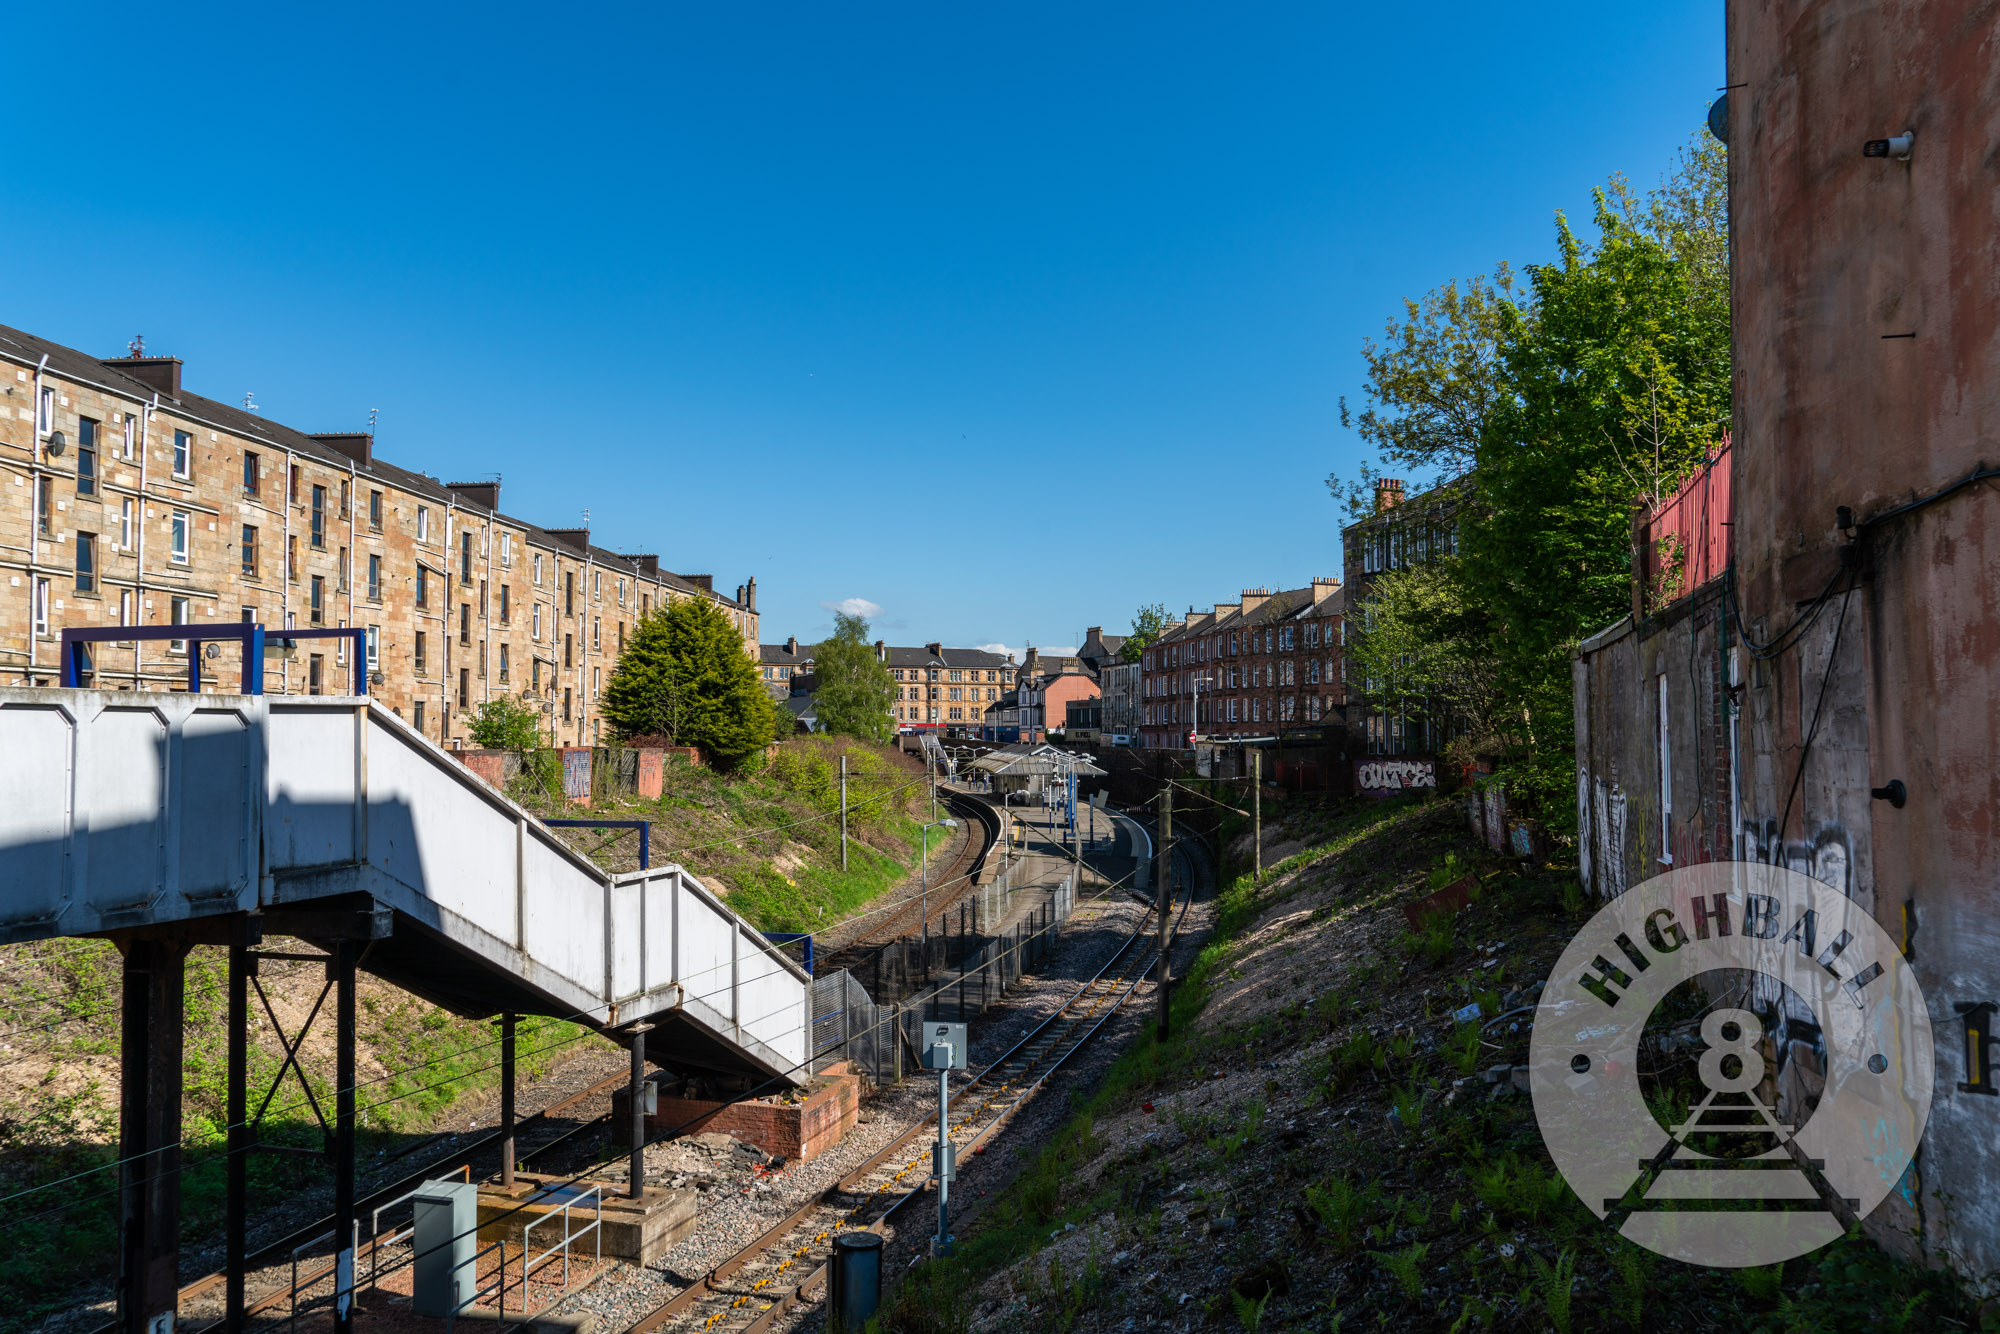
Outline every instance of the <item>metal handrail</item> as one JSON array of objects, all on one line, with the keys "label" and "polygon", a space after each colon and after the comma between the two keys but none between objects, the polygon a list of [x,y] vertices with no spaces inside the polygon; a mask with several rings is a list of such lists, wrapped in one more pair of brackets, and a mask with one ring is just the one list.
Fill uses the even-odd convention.
[{"label": "metal handrail", "polygon": [[[559,1213],[552,1211],[524,1225],[522,1232],[522,1312],[526,1315],[527,1283],[533,1270],[551,1261],[557,1248],[552,1245],[539,1260],[530,1260],[532,1249],[529,1235],[534,1228],[558,1218],[562,1219],[564,1236],[560,1244],[564,1261],[563,1286],[566,1293],[570,1284],[569,1260],[573,1243],[585,1234],[595,1234],[595,1263],[602,1263],[602,1186],[592,1186],[589,1190],[565,1201]],[[571,1208],[581,1207],[587,1199],[592,1202],[593,1222],[580,1231],[572,1231],[570,1224]]]},{"label": "metal handrail", "polygon": [[[491,1288],[496,1291],[496,1311],[503,1319],[505,1312],[504,1300],[506,1279],[506,1242],[502,1239],[475,1253],[470,1262],[476,1278],[478,1261],[496,1249],[500,1252],[500,1260],[495,1279],[489,1284],[476,1290],[465,1299],[448,1310],[445,1317],[447,1334],[453,1329],[457,1314],[474,1304]],[[526,1290],[524,1273],[523,1286],[522,1310],[525,1315]]]},{"label": "metal handrail", "polygon": [[[295,1330],[300,1309],[299,1298],[299,1261],[304,1252],[337,1237],[337,1230],[330,1229],[294,1248],[291,1253],[290,1311],[288,1317],[288,1329]],[[315,1298],[305,1304],[307,1312],[323,1303],[330,1304],[336,1301],[339,1295],[339,1272],[337,1256],[335,1267],[308,1280],[314,1284],[325,1278],[332,1278],[335,1290],[324,1298]],[[350,1247],[358,1251],[359,1222],[357,1218],[353,1223],[350,1238]]]},{"label": "metal handrail", "polygon": [[463,1180],[470,1182],[469,1161],[455,1173],[428,1179],[405,1193],[377,1206],[371,1211],[369,1234],[373,1239],[370,1249],[371,1286],[379,1286],[381,1253],[386,1248],[414,1236],[414,1218],[408,1230],[382,1234],[380,1227],[380,1215],[410,1200],[436,1182],[449,1180],[452,1175],[461,1175]]}]

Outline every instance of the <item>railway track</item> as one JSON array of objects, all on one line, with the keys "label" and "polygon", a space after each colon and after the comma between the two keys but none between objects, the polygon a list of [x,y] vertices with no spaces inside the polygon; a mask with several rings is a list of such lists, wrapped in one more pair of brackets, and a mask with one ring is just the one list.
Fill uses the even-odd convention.
[{"label": "railway track", "polygon": [[[1001,828],[1000,817],[990,804],[972,796],[940,790],[940,800],[952,814],[967,824],[967,834],[947,864],[933,865],[928,918],[934,925],[940,922],[963,895],[998,844]],[[900,938],[920,933],[924,920],[922,899],[906,903],[871,923],[847,943],[824,950],[827,972],[845,967],[852,971],[877,950]]]},{"label": "railway track", "polygon": [[[753,1240],[750,1244],[631,1326],[628,1334],[762,1334],[789,1310],[814,1297],[825,1281],[825,1260],[837,1233],[859,1229],[883,1233],[896,1213],[914,1200],[928,1197],[928,1152],[935,1139],[936,1115],[918,1122],[850,1174]],[[949,1135],[961,1161],[970,1161],[1069,1058],[1085,1047],[1145,979],[1156,956],[1148,946],[1157,927],[1150,912],[1101,969],[1055,1012],[953,1094]],[[1194,898],[1198,861],[1184,844],[1174,850],[1183,890],[1171,931],[1176,939]]]},{"label": "railway track", "polygon": [[[516,1123],[517,1160],[521,1165],[605,1124],[610,1111],[538,1141],[535,1134],[552,1120],[595,1097],[603,1097],[626,1084],[630,1076],[622,1072],[595,1083]],[[496,1129],[455,1147],[452,1152],[358,1199],[357,1217],[463,1164],[468,1172],[474,1155],[497,1146],[501,1136]],[[248,1254],[245,1269],[251,1273],[290,1260],[293,1250],[327,1234],[334,1224],[330,1216],[302,1226]],[[178,1309],[220,1302],[226,1276],[219,1270],[183,1286],[179,1291]],[[245,1301],[246,1316],[255,1317],[289,1301],[295,1289],[288,1277],[276,1287]],[[298,1273],[297,1290],[304,1290],[326,1279],[333,1271],[333,1260],[316,1261]],[[187,1323],[195,1334],[221,1328],[220,1316],[204,1324]],[[117,1324],[112,1322],[94,1328],[89,1334],[116,1334]],[[361,1259],[374,1247],[375,1238],[364,1240]],[[524,1135],[537,1142],[523,1144]]]}]

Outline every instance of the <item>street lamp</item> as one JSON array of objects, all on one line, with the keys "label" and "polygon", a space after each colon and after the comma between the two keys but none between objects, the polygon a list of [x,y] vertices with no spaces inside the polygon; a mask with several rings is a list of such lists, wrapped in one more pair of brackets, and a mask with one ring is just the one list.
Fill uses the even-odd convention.
[{"label": "street lamp", "polygon": [[922,847],[922,865],[920,895],[920,908],[922,924],[921,933],[925,952],[926,968],[928,968],[928,921],[927,906],[928,874],[927,870],[928,856],[928,829],[939,827],[954,830],[957,826],[957,820],[947,818],[924,826],[920,832]]},{"label": "street lamp", "polygon": [[1190,748],[1193,749],[1193,742],[1198,739],[1199,715],[1199,690],[1202,684],[1209,684],[1212,688],[1215,683],[1214,678],[1205,676],[1195,676],[1192,681],[1193,689],[1193,714],[1190,727]]}]

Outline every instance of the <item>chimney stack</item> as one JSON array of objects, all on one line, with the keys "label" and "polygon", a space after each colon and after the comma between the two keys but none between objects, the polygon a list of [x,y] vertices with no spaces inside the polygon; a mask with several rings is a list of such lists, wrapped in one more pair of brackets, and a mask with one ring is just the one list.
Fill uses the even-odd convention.
[{"label": "chimney stack", "polygon": [[475,505],[497,514],[500,488],[499,481],[481,481],[469,483],[446,483],[446,488],[458,499]]},{"label": "chimney stack", "polygon": [[178,399],[181,393],[182,360],[172,357],[130,357],[104,360],[102,364],[144,384],[169,399]]},{"label": "chimney stack", "polygon": [[786,640],[785,645],[787,653],[793,656],[797,656],[799,649],[798,642],[795,636],[791,636]]},{"label": "chimney stack", "polygon": [[1378,513],[1394,508],[1404,500],[1404,483],[1402,479],[1388,478],[1379,478],[1375,485],[1375,508]]},{"label": "chimney stack", "polygon": [[370,466],[372,459],[372,434],[367,432],[341,432],[337,433],[311,433],[311,438],[331,448],[364,467]]}]

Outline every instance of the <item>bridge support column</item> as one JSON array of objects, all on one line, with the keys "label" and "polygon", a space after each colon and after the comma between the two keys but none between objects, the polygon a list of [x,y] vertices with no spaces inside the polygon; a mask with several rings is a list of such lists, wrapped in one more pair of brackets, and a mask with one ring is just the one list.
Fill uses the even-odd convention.
[{"label": "bridge support column", "polygon": [[173,936],[124,940],[121,1050],[119,1328],[122,1334],[171,1334],[177,1312],[183,1062],[184,972],[188,941]]},{"label": "bridge support column", "polygon": [[652,1029],[650,1024],[640,1023],[629,1028],[631,1060],[629,1091],[630,1116],[630,1147],[628,1197],[642,1199],[644,1189],[645,1101],[645,1075],[644,1034]]},{"label": "bridge support column", "polygon": [[516,1149],[515,1136],[516,1032],[517,1016],[510,1012],[501,1016],[501,1107],[500,1111],[501,1189],[510,1193],[515,1184],[516,1166]]},{"label": "bridge support column", "polygon": [[261,940],[261,931],[248,924],[241,938],[229,944],[227,1018],[227,1159],[225,1167],[225,1287],[224,1334],[241,1334],[245,1319],[245,1287],[247,1216],[247,1161],[253,1138],[247,1122],[247,1065],[249,980],[254,966],[249,947]]},{"label": "bridge support column", "polygon": [[355,1240],[356,996],[356,963],[362,945],[351,939],[336,942],[328,966],[336,990],[336,1117],[334,1143],[334,1220],[336,1252],[334,1334],[352,1334],[356,1261]]}]

